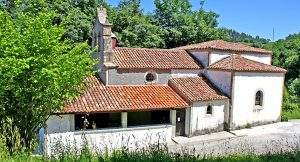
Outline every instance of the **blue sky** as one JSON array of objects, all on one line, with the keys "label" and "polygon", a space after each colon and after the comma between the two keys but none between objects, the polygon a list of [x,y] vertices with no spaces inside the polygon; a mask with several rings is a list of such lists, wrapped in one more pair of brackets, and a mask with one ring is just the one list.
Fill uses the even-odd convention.
[{"label": "blue sky", "polygon": [[[300,0],[206,0],[204,7],[206,10],[210,10],[215,12],[220,15],[219,19],[219,26],[234,29],[240,32],[244,32],[251,35],[255,36],[257,35],[265,38],[272,39],[272,35],[273,27],[275,30],[275,40],[283,38],[290,34],[300,32]],[[141,0],[141,5],[142,9],[146,12],[150,12],[154,10],[155,6],[154,5],[153,0]],[[193,6],[193,9],[199,9],[200,5],[200,0],[190,0]],[[112,5],[117,5],[120,0],[106,0]]]}]

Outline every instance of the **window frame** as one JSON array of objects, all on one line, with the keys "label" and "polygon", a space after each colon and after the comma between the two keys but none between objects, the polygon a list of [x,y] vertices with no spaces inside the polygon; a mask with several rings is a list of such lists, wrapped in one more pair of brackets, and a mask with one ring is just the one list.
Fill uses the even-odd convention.
[{"label": "window frame", "polygon": [[[156,82],[158,77],[156,72],[154,71],[150,71],[146,72],[146,73],[144,77],[146,85],[148,82],[148,84],[155,83]],[[148,81],[147,79],[147,75],[150,75],[148,74],[153,75],[153,80],[152,81]]]},{"label": "window frame", "polygon": [[[205,114],[208,118],[209,117],[213,116],[213,105],[210,104],[206,106],[206,110]],[[209,110],[210,107],[210,112]]]},{"label": "window frame", "polygon": [[[254,98],[254,111],[262,110],[263,109],[264,101],[264,96],[265,94],[263,90],[259,89],[260,90],[255,91]],[[259,101],[257,100],[258,98],[258,94],[260,95],[259,97]]]}]

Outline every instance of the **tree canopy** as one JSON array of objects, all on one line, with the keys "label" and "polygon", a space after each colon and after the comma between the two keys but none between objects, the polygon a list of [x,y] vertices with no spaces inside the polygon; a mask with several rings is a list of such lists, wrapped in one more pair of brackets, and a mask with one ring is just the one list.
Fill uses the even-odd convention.
[{"label": "tree canopy", "polygon": [[268,43],[265,47],[266,48],[272,51],[273,51],[273,61],[272,61],[274,65],[282,67],[288,69],[288,71],[286,75],[286,84],[288,88],[292,101],[298,104],[300,109],[300,33],[296,34],[294,34],[290,35],[284,39],[279,40],[275,42]]},{"label": "tree canopy", "polygon": [[93,62],[90,56],[90,51],[86,43],[71,43],[67,40],[61,40],[64,30],[61,25],[53,25],[54,13],[48,12],[42,12],[36,13],[36,17],[22,12],[15,14],[13,18],[8,12],[0,11],[0,77],[0,120],[9,118],[12,125],[17,127],[23,140],[21,145],[29,146],[32,139],[34,139],[36,130],[43,124],[50,114],[59,111],[65,101],[75,96],[79,90],[79,86],[84,78],[91,73],[91,67]]}]

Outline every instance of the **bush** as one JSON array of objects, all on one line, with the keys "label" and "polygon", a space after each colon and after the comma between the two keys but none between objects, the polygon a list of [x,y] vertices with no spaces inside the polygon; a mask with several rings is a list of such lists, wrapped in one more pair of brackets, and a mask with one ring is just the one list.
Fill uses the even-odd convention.
[{"label": "bush", "polygon": [[8,155],[8,150],[6,146],[5,138],[1,135],[0,136],[0,159],[2,159],[7,158],[9,154]]},{"label": "bush", "polygon": [[282,107],[283,111],[282,116],[282,121],[287,121],[289,119],[300,119],[300,104],[294,101],[290,95],[289,94],[287,89],[284,90],[283,103]]}]

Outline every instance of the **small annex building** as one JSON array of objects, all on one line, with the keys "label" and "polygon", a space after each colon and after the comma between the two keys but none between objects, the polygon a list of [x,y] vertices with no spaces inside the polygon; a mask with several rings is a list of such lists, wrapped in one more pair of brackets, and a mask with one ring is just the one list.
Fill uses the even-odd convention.
[{"label": "small annex building", "polygon": [[78,97],[66,103],[62,111],[49,117],[43,130],[44,146],[44,152],[49,155],[63,151],[60,149],[79,150],[85,142],[94,151],[101,151],[117,149],[125,147],[132,149],[144,148],[154,144],[171,142],[173,137],[180,136],[188,137],[220,131],[227,131],[244,128],[250,125],[261,125],[280,121],[285,70],[271,65],[272,53],[266,50],[252,47],[241,44],[217,40],[170,49],[154,49],[117,47],[117,37],[112,34],[111,26],[106,18],[106,10],[98,7],[97,18],[94,25],[92,46],[98,48],[93,57],[99,60],[95,66],[96,74],[85,79],[84,83],[84,89]]}]

